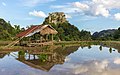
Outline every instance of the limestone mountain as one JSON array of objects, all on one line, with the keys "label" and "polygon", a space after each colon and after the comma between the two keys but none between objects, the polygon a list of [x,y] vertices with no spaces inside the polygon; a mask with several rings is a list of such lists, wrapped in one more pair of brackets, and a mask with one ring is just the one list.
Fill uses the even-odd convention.
[{"label": "limestone mountain", "polygon": [[42,23],[46,24],[44,23],[50,23],[48,24],[53,23],[55,24],[67,22],[65,15],[63,12],[52,12],[54,13],[49,13],[49,16],[44,19],[46,20]]}]

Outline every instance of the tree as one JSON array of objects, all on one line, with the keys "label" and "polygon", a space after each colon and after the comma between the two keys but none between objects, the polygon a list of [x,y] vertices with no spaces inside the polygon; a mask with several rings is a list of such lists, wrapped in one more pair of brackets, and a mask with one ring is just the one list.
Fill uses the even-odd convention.
[{"label": "tree", "polygon": [[115,31],[114,38],[116,40],[120,40],[120,26],[116,32]]},{"label": "tree", "polygon": [[91,33],[87,31],[83,30],[80,32],[80,39],[83,40],[91,40]]}]

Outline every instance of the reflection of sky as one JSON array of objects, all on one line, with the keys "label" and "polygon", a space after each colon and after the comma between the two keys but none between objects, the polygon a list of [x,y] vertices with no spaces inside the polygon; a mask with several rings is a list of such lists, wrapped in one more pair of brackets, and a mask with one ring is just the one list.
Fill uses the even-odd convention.
[{"label": "reflection of sky", "polygon": [[120,56],[119,53],[113,51],[112,53],[109,52],[109,48],[105,47],[102,48],[102,51],[99,50],[99,47],[101,46],[94,46],[93,48],[93,45],[91,49],[88,49],[88,47],[84,47],[83,49],[79,48],[79,50],[75,52],[75,53],[68,56],[67,58],[72,59],[70,62],[78,62],[79,60],[80,63],[85,61],[96,60],[102,60],[107,59],[112,60],[110,59],[116,57]]},{"label": "reflection of sky", "polygon": [[52,68],[51,69],[49,72],[45,72],[41,70],[32,68],[31,67],[24,64],[23,63],[16,60],[13,57],[9,56],[8,58],[7,54],[3,59],[0,59],[0,75],[119,75],[120,73],[120,54],[115,51],[116,52],[109,53],[109,48],[105,47],[102,48],[102,51],[99,50],[99,46],[92,46],[91,50],[90,48],[89,50],[88,47],[86,47],[82,49],[80,48],[75,52],[66,57],[65,62],[64,64],[60,65],[56,65]]}]

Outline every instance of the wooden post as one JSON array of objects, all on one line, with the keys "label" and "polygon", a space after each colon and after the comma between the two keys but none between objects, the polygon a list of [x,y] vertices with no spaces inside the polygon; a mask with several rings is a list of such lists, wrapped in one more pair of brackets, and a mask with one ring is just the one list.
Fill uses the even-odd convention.
[{"label": "wooden post", "polygon": [[47,33],[46,36],[46,43],[48,39]]},{"label": "wooden post", "polygon": [[31,43],[31,38],[29,36],[29,41],[27,42]]},{"label": "wooden post", "polygon": [[29,55],[29,61],[30,59],[30,53]]},{"label": "wooden post", "polygon": [[53,40],[53,34],[51,34],[52,38],[52,42]]},{"label": "wooden post", "polygon": [[[41,34],[40,34],[40,43],[42,42],[42,39],[41,39]],[[40,33],[40,32],[39,32]]]},{"label": "wooden post", "polygon": [[35,54],[33,56],[35,61]]}]

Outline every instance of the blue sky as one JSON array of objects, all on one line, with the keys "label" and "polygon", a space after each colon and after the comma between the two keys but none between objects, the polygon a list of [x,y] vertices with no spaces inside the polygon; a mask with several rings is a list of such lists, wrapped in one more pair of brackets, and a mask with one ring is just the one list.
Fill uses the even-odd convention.
[{"label": "blue sky", "polygon": [[78,27],[80,31],[82,29],[93,32],[98,31],[100,31],[106,29],[111,29],[120,27],[120,1],[118,0],[0,0],[0,18],[2,18],[6,20],[6,21],[10,21],[12,25],[16,24],[22,26],[20,27],[25,27],[34,24],[34,25],[39,24],[41,24],[44,20],[46,16],[48,16],[49,13],[54,12],[63,12],[66,14],[66,18],[68,19],[70,23]]}]

